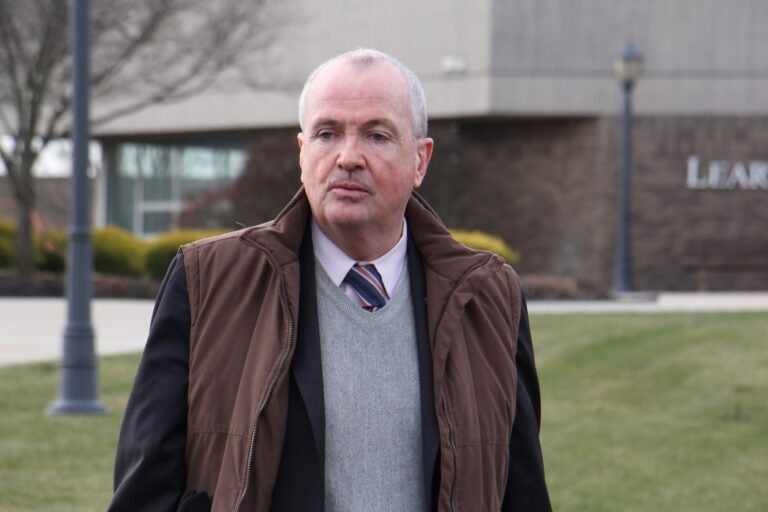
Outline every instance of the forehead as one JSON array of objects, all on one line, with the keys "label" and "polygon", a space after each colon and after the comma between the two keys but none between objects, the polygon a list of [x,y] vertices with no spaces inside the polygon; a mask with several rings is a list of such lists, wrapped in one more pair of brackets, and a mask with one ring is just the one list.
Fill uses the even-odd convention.
[{"label": "forehead", "polygon": [[410,94],[407,80],[393,64],[385,61],[376,61],[365,63],[346,60],[331,64],[320,72],[314,80],[308,95],[306,120],[311,123],[317,116],[324,117],[333,111],[364,115],[368,112],[380,111],[389,114],[388,117],[401,117],[404,122],[410,121]]}]

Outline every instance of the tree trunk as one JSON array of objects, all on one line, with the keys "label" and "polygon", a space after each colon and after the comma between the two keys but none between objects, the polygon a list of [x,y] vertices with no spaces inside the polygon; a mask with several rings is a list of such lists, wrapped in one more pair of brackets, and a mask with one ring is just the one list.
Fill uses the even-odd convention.
[{"label": "tree trunk", "polygon": [[29,279],[35,270],[33,239],[32,212],[34,211],[35,197],[33,181],[31,174],[31,164],[24,163],[19,174],[20,178],[16,188],[14,196],[16,200],[17,218],[17,267],[18,275],[23,279]]}]

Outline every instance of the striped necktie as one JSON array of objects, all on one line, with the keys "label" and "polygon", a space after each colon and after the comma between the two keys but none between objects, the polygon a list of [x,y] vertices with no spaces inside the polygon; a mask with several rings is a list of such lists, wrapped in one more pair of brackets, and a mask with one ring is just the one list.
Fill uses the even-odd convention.
[{"label": "striped necktie", "polygon": [[359,298],[363,308],[369,311],[375,311],[385,305],[389,297],[384,286],[383,281],[381,276],[373,264],[363,265],[355,264],[350,270],[343,281],[350,285]]}]

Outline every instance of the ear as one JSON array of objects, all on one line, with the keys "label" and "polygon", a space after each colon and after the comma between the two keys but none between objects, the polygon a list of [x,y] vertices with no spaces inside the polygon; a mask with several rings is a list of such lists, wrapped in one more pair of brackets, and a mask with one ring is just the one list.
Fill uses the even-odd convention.
[{"label": "ear", "polygon": [[297,142],[299,149],[299,164],[301,171],[300,177],[303,184],[303,149],[304,143],[303,136],[303,132],[299,132],[297,135]]},{"label": "ear", "polygon": [[422,138],[417,143],[417,152],[416,156],[417,160],[416,171],[414,178],[414,188],[418,188],[421,184],[426,174],[429,163],[433,152],[434,142],[432,138]]}]

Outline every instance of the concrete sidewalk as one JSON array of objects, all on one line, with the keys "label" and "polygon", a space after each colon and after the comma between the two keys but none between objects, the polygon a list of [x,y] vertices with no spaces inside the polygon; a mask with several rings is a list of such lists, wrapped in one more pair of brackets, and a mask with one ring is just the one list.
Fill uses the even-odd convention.
[{"label": "concrete sidewalk", "polygon": [[711,293],[699,292],[662,292],[655,294],[642,292],[635,294],[629,294],[624,300],[568,301],[530,301],[529,306],[529,312],[537,314],[583,313],[695,313],[761,311],[768,311],[768,292],[716,292]]},{"label": "concrete sidewalk", "polygon": [[[66,303],[64,299],[48,298],[0,298],[0,366],[30,362],[55,360],[61,357],[64,329],[66,322]],[[529,301],[530,314],[594,313],[647,313],[749,311],[768,311],[768,293],[661,293],[654,296],[645,294],[634,296],[635,300],[617,301]],[[104,355],[143,351],[154,302],[145,300],[96,299],[92,303],[92,319],[97,353]]]},{"label": "concrete sidewalk", "polygon": [[[0,365],[60,359],[67,312],[65,299],[53,298],[0,298]],[[92,302],[91,314],[97,353],[101,355],[135,352],[141,352],[145,343],[154,302],[145,300],[97,299]]]}]

